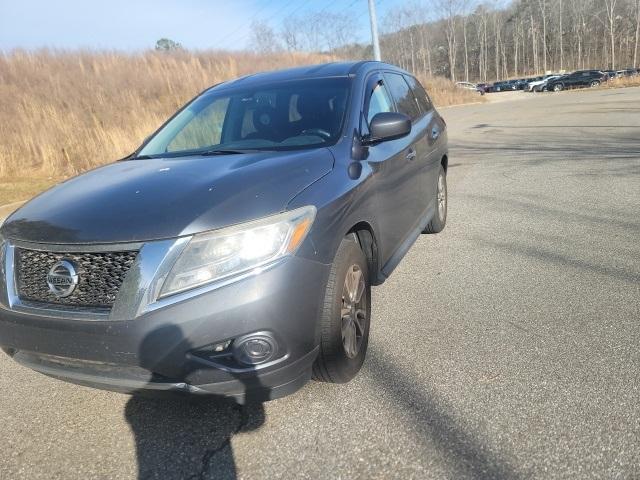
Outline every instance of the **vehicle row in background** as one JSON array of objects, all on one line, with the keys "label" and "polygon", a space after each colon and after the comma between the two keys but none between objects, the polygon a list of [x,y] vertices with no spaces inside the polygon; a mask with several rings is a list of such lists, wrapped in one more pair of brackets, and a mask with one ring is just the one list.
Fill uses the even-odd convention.
[{"label": "vehicle row in background", "polygon": [[541,76],[527,78],[497,81],[492,84],[486,83],[456,82],[457,87],[470,90],[477,90],[480,94],[524,90],[522,91],[535,92],[558,91],[571,88],[596,87],[612,79],[617,78],[631,77],[640,75],[640,68],[629,68],[621,70],[580,70],[569,73],[562,73],[548,74]]}]

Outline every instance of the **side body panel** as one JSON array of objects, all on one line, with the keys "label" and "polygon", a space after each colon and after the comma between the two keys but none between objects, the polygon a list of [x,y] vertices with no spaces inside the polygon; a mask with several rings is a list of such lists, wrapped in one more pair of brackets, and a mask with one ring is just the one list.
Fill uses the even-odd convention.
[{"label": "side body panel", "polygon": [[[373,232],[377,247],[378,272],[374,272],[378,283],[382,283],[408,250],[435,213],[435,195],[438,169],[442,158],[447,155],[447,143],[446,126],[434,109],[419,119],[408,137],[365,148],[365,158],[361,160],[354,159],[353,147],[360,132],[360,122],[363,112],[365,95],[369,92],[367,80],[369,76],[378,72],[364,72],[360,81],[355,83],[344,137],[331,150],[335,158],[335,167],[331,173],[323,177],[292,199],[287,208],[291,209],[310,204],[317,205],[318,212],[311,234],[297,255],[327,264],[332,262],[340,241],[354,226],[366,224]],[[406,154],[413,143],[416,149],[416,158],[408,161]]]}]

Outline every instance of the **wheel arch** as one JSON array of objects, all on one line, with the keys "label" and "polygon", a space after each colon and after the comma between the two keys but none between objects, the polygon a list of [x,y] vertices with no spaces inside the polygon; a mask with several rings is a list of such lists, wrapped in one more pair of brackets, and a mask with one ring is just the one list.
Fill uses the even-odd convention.
[{"label": "wheel arch", "polygon": [[379,272],[380,267],[378,243],[375,232],[371,224],[365,221],[360,221],[349,229],[345,236],[354,235],[356,238],[367,260],[369,271],[370,284],[374,285],[379,285],[381,283]]},{"label": "wheel arch", "polygon": [[446,174],[448,168],[448,156],[446,153],[441,159],[440,163],[444,169]]}]

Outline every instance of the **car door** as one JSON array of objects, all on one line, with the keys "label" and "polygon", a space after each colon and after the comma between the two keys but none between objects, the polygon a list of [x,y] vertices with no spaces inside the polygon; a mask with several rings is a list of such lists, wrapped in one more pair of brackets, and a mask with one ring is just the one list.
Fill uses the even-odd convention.
[{"label": "car door", "polygon": [[584,87],[588,86],[591,82],[591,72],[583,72],[576,78],[575,85],[577,87]]},{"label": "car door", "polygon": [[[423,205],[424,198],[420,197],[421,181],[417,176],[418,170],[415,131],[408,135],[399,139],[377,143],[368,147],[367,161],[371,168],[373,175],[371,187],[374,212],[381,236],[380,240],[381,258],[383,265],[390,259],[417,224]],[[399,111],[388,84],[387,78],[380,73],[375,73],[367,79],[361,134],[366,138],[370,122],[377,113],[384,112]]]},{"label": "car door", "polygon": [[429,158],[432,148],[427,132],[430,118],[434,114],[422,110],[409,81],[409,76],[393,72],[385,72],[384,76],[390,92],[395,103],[397,111],[406,115],[412,120],[412,129],[407,139],[409,146],[409,151],[406,157],[408,162],[407,175],[411,178],[406,178],[404,188],[408,194],[406,201],[411,202],[411,207],[407,206],[414,216],[414,226],[425,216],[430,200],[435,197],[435,190],[430,190],[429,173],[432,167],[429,163]]},{"label": "car door", "polygon": [[575,74],[571,74],[559,79],[558,78],[558,83],[562,83],[564,87],[565,88],[569,88],[573,86],[575,81]]},{"label": "car door", "polygon": [[586,86],[590,85],[591,79],[592,74],[589,72],[583,72],[580,76],[577,82],[577,86]]},{"label": "car door", "polygon": [[425,211],[436,207],[437,186],[442,156],[444,155],[443,148],[445,124],[442,118],[435,110],[424,88],[417,79],[409,75],[404,76],[409,84],[420,110],[420,117],[414,121],[413,128],[416,132],[420,132],[416,147],[419,157],[417,163],[420,179],[422,183],[422,194],[425,200],[424,207]]}]

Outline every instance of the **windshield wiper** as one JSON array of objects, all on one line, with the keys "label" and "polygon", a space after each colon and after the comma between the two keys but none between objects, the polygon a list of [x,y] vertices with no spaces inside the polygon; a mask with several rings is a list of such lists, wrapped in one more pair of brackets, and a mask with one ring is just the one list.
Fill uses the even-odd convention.
[{"label": "windshield wiper", "polygon": [[206,156],[229,155],[259,152],[263,150],[251,149],[236,150],[232,149],[211,149],[213,150],[196,151],[174,152],[167,152],[166,154],[142,155],[131,157],[132,160],[139,160],[159,158],[176,158],[190,156]]},{"label": "windshield wiper", "polygon": [[258,152],[261,150],[251,149],[245,149],[241,150],[237,149],[215,149],[197,153],[196,155],[208,156],[221,155],[232,155],[236,154],[253,153]]}]

